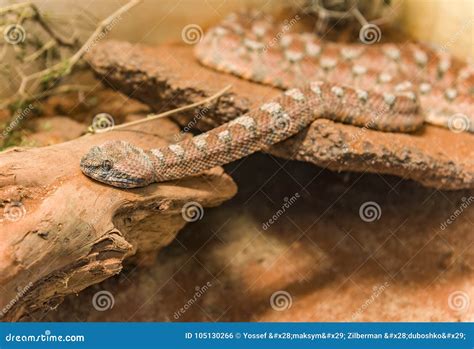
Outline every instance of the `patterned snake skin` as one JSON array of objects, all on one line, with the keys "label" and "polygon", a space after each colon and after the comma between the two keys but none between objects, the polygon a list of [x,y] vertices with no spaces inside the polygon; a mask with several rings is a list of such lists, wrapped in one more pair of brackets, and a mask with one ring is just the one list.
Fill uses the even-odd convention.
[{"label": "patterned snake skin", "polygon": [[[267,17],[254,18],[246,27],[244,18],[233,15],[220,26],[213,29],[203,38],[196,51],[198,59],[206,65],[252,80],[265,83],[282,88],[293,87],[274,100],[263,105],[232,121],[191,139],[157,149],[144,150],[123,141],[112,141],[92,148],[81,160],[81,170],[89,177],[112,186],[124,188],[142,187],[150,184],[184,177],[202,172],[213,167],[231,162],[283,140],[301,131],[317,118],[323,118],[384,131],[410,132],[420,128],[425,121],[448,126],[447,118],[457,114],[472,116],[473,100],[467,92],[473,80],[472,68],[454,60],[447,55],[434,54],[414,45],[403,48],[392,45],[381,45],[377,48],[355,45],[319,44],[311,34],[294,34],[280,38],[279,48],[266,49],[262,42],[270,42],[272,37],[278,37],[277,29]],[[411,84],[403,76],[410,76]],[[297,47],[303,47],[304,51],[298,51]],[[383,71],[378,71],[382,65]]]},{"label": "patterned snake skin", "polygon": [[275,25],[273,18],[258,13],[249,19],[249,14],[232,14],[219,25],[208,32],[196,48],[196,55],[202,64],[249,80],[283,89],[301,86],[311,81],[321,80],[376,92],[391,92],[412,91],[416,93],[422,106],[426,122],[446,127],[454,127],[449,123],[462,116],[463,130],[474,132],[474,67],[453,57],[449,53],[416,43],[394,44],[345,44],[325,42],[310,33],[288,33],[284,26]]}]

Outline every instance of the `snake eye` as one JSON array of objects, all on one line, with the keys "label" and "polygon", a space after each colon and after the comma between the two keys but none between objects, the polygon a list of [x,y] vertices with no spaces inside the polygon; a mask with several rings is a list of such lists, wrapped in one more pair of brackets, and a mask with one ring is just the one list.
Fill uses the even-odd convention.
[{"label": "snake eye", "polygon": [[104,160],[101,164],[102,169],[107,172],[111,170],[113,166],[113,162],[110,160]]}]

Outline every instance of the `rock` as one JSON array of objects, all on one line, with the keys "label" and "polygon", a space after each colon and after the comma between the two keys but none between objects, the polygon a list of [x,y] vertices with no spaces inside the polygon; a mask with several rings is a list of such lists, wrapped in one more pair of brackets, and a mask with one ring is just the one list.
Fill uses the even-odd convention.
[{"label": "rock", "polygon": [[149,107],[138,101],[129,98],[118,92],[98,87],[92,91],[87,93],[83,92],[69,93],[51,96],[37,104],[37,108],[41,111],[41,114],[47,116],[64,115],[77,121],[86,123],[90,125],[95,115],[102,113],[106,113],[112,116],[112,117],[117,124],[123,122],[127,114],[145,114],[149,113]]},{"label": "rock", "polygon": [[62,116],[54,116],[52,117],[42,117],[33,119],[27,123],[26,127],[32,131],[32,134],[24,137],[24,141],[29,144],[31,143],[35,146],[45,146],[65,142],[79,137],[87,131],[87,126],[69,118]]},{"label": "rock", "polygon": [[[414,134],[383,133],[321,119],[315,121],[307,131],[268,149],[269,153],[288,159],[306,161],[337,171],[352,171],[386,173],[418,181],[424,185],[441,189],[451,189],[474,188],[474,163],[473,159],[474,136],[470,134],[460,134],[444,129],[428,125],[422,130]],[[115,88],[149,105],[156,111],[164,111],[195,102],[213,94],[232,83],[232,90],[206,109],[202,108],[175,115],[175,119],[183,126],[196,124],[196,129],[205,130],[234,118],[282,92],[276,89],[252,83],[232,76],[213,71],[200,65],[193,57],[192,48],[188,46],[166,45],[159,47],[150,47],[116,41],[107,41],[99,44],[88,54],[87,58],[93,70]]]}]

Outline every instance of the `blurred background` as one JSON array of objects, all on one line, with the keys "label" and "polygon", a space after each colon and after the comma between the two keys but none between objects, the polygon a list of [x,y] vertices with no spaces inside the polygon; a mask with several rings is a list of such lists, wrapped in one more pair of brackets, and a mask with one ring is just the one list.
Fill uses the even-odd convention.
[{"label": "blurred background", "polygon": [[[190,23],[194,23],[206,28],[216,23],[221,18],[230,12],[247,8],[259,8],[265,11],[277,13],[290,7],[295,8],[305,8],[309,0],[144,0],[140,5],[124,15],[124,17],[109,34],[110,38],[153,44],[169,41],[179,41],[182,27]],[[474,3],[470,0],[381,0],[389,5],[390,9],[388,15],[394,17],[395,25],[404,32],[414,38],[436,44],[443,45],[449,42],[453,53],[462,57],[474,57],[473,37]],[[67,0],[36,0],[32,2],[47,16],[63,25],[66,34],[71,32],[71,22],[75,17],[82,22],[81,26],[86,26],[106,17],[128,1],[122,0],[87,0],[83,1]],[[21,1],[0,0],[0,7],[23,2]],[[379,0],[369,0],[368,3],[375,3]]]},{"label": "blurred background", "polygon": [[[245,8],[257,7],[269,12],[278,12],[290,7],[305,7],[306,0],[144,0],[141,5],[131,10],[110,34],[110,38],[153,44],[169,41],[179,41],[182,27],[190,23],[195,23],[205,28],[215,24],[221,18],[230,12]],[[399,28],[409,35],[417,39],[443,45],[448,41],[452,43],[452,52],[459,56],[466,57],[474,57],[474,28],[472,24],[474,20],[474,2],[470,0],[392,0],[389,5],[394,9],[393,13],[398,16],[395,21]],[[104,18],[126,2],[114,0],[87,0],[83,1],[67,0],[38,0],[33,2],[44,11],[67,19],[81,14],[90,16],[90,20]],[[1,0],[0,4],[20,3],[17,1],[7,1]]]},{"label": "blurred background", "polygon": [[[155,44],[167,42],[180,42],[182,29],[190,23],[196,24],[205,29],[215,24],[223,17],[233,11],[251,8],[258,8],[267,12],[283,14],[290,9],[308,9],[314,0],[242,0],[144,0],[136,7],[125,13],[113,26],[104,39],[119,39],[136,43]],[[474,2],[467,0],[366,0],[369,6],[385,5],[384,16],[390,20],[392,26],[405,35],[412,38],[446,48],[457,57],[468,59],[474,58]],[[128,2],[123,0],[76,1],[72,0],[55,1],[51,0],[37,0],[33,2],[55,30],[67,37],[74,35],[85,42],[100,21]],[[9,95],[14,89],[16,77],[0,78],[0,98]],[[356,0],[319,0],[330,7],[331,3],[350,2]],[[21,3],[21,1],[0,0],[0,7]],[[12,59],[7,54],[3,61]]]}]

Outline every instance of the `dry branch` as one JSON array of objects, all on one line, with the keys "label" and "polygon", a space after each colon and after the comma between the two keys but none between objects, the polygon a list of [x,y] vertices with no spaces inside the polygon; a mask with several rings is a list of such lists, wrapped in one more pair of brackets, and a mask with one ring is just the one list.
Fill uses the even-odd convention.
[{"label": "dry branch", "polygon": [[[20,112],[24,105],[53,94],[57,94],[61,93],[63,89],[59,85],[62,81],[64,77],[68,76],[79,63],[85,54],[100,40],[101,36],[110,31],[112,24],[119,19],[125,13],[139,4],[141,0],[131,0],[109,16],[100,22],[97,27],[84,44],[79,47],[78,40],[74,38],[69,40],[63,38],[56,33],[49,25],[35,5],[31,3],[25,3],[8,6],[0,9],[0,14],[6,14],[15,12],[19,12],[20,19],[15,23],[21,25],[25,19],[23,15],[23,11],[31,10],[27,17],[37,22],[52,39],[46,42],[36,51],[26,57],[23,61],[28,66],[46,52],[58,45],[71,49],[78,48],[73,55],[45,68],[30,74],[25,74],[18,66],[16,69],[21,80],[18,88],[11,96],[0,101],[0,109],[4,109],[8,107],[15,112]],[[3,46],[3,56],[7,46]],[[12,122],[15,117],[13,114],[12,119],[8,124]],[[68,90],[71,90],[72,85],[70,85]]]}]

